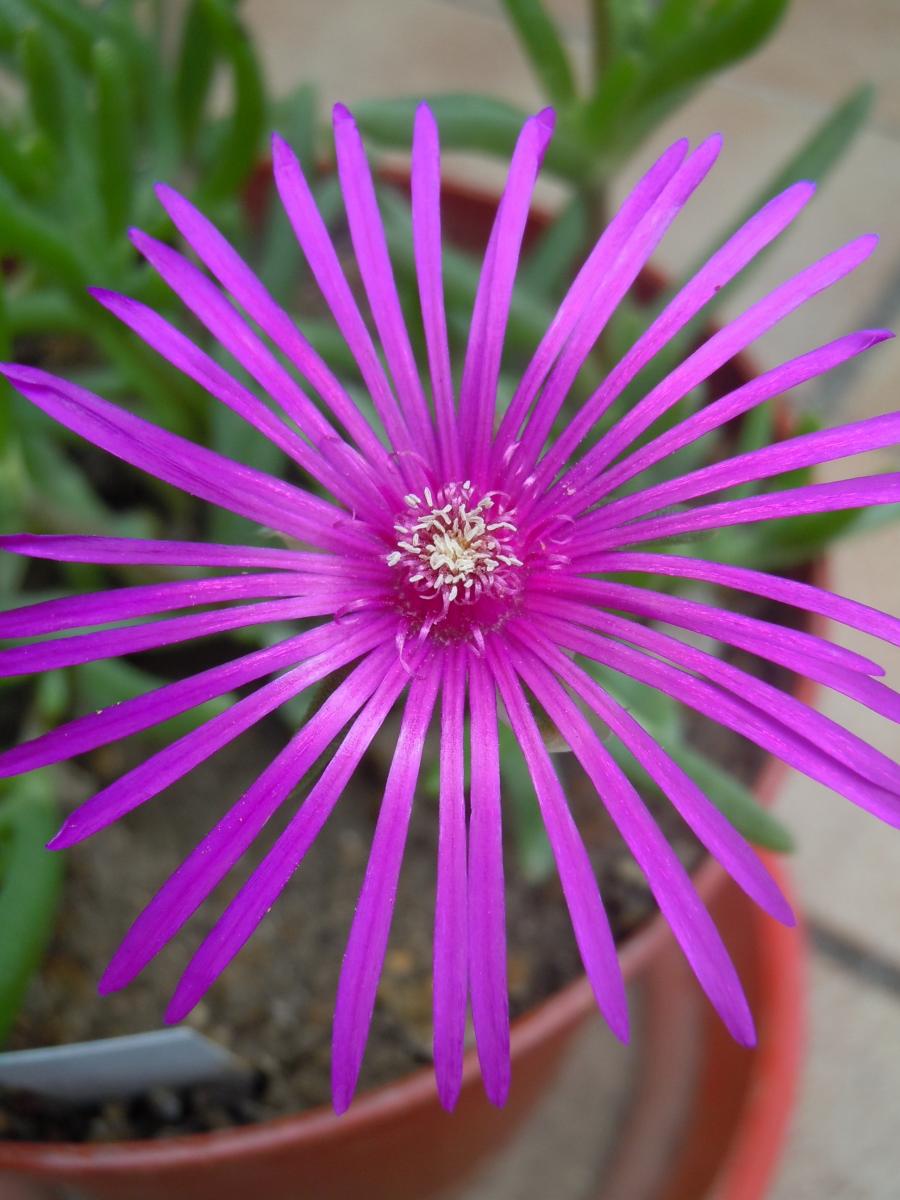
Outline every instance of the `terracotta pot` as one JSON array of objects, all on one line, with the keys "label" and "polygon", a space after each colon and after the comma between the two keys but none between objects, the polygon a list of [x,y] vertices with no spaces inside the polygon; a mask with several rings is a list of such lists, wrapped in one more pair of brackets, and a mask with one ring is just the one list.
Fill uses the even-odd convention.
[{"label": "terracotta pot", "polygon": [[[462,1181],[509,1140],[554,1081],[570,1043],[596,1009],[588,983],[582,977],[512,1024],[513,1087],[505,1109],[494,1109],[484,1097],[475,1052],[466,1054],[461,1097],[452,1117],[440,1109],[430,1068],[360,1096],[341,1119],[324,1108],[250,1127],[155,1141],[96,1144],[32,1144],[0,1141],[0,1198],[81,1196],[105,1200],[243,1200],[254,1195],[271,1200],[424,1200]],[[712,1186],[716,1200],[755,1200],[764,1196],[786,1129],[800,1063],[804,1017],[802,933],[784,929],[755,909],[711,860],[697,872],[696,883],[722,929],[746,985],[761,1035],[756,1051],[735,1047],[703,998],[660,917],[652,919],[619,949],[625,979],[643,988],[642,1066],[624,1125],[617,1137],[619,1149],[598,1187],[598,1200],[700,1200]],[[445,231],[459,244],[485,243],[496,199],[469,190],[445,192]],[[770,802],[783,768],[770,759],[757,783],[757,795]],[[740,358],[723,369],[714,382],[723,392],[752,373]],[[638,286],[648,297],[660,289],[659,276],[647,271]],[[532,221],[527,236],[534,237],[545,222],[539,213]],[[697,1086],[686,1086],[685,1064]],[[262,202],[253,192],[251,209]]]},{"label": "terracotta pot", "polygon": [[[267,1200],[359,1200],[422,1200],[463,1179],[513,1134],[554,1079],[570,1041],[596,1009],[588,984],[581,978],[513,1025],[512,1041],[514,1085],[508,1107],[497,1111],[484,1100],[474,1053],[467,1054],[461,1100],[452,1118],[439,1109],[430,1068],[362,1096],[342,1119],[324,1109],[252,1127],[162,1141],[90,1145],[0,1144],[0,1169],[42,1182],[37,1192],[23,1191],[15,1196],[58,1197],[57,1183],[99,1200],[241,1200],[255,1193]],[[598,1185],[597,1200],[696,1200],[710,1193],[720,1200],[763,1200],[787,1129],[801,1059],[805,1024],[802,934],[777,925],[746,900],[714,862],[707,862],[697,875],[698,889],[708,902],[741,972],[760,1030],[759,1046],[751,1052],[734,1045],[705,1001],[660,918],[655,918],[621,948],[622,967],[629,982],[640,981],[644,1002],[640,1072],[631,1103],[617,1133],[620,1148]],[[775,787],[776,771],[766,772],[763,795]]]}]

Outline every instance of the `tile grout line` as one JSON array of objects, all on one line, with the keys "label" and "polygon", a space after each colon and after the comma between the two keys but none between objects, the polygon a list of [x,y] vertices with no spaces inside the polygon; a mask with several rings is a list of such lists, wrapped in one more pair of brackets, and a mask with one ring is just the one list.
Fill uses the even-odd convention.
[{"label": "tile grout line", "polygon": [[841,932],[821,920],[810,918],[807,926],[810,942],[815,952],[831,961],[864,983],[872,984],[900,1003],[900,962],[894,961],[887,955],[864,944],[856,938]]}]

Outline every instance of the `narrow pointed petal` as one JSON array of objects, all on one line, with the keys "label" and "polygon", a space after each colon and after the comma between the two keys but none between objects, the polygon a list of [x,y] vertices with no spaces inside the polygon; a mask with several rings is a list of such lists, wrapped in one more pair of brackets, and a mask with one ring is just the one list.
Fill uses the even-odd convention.
[{"label": "narrow pointed petal", "polygon": [[581,697],[621,741],[650,776],[710,853],[718,860],[749,897],[775,918],[788,925],[794,925],[794,917],[789,904],[754,850],[689,777],[630,713],[547,639],[533,629],[515,631],[517,640],[522,648],[535,654]]},{"label": "narrow pointed petal", "polygon": [[[134,245],[217,341],[249,374],[296,424],[319,453],[294,449],[302,458],[302,465],[314,478],[319,479],[339,498],[345,499],[347,479],[369,478],[369,462],[346,443],[324,417],[296,381],[256,335],[228,300],[199,269],[167,245],[135,229],[130,235]],[[214,386],[210,389],[228,404],[240,386],[223,371],[209,371],[205,372]],[[244,411],[250,407],[245,388],[241,389]],[[170,339],[165,349],[171,353],[174,348]]]},{"label": "narrow pointed petal", "polygon": [[657,826],[641,798],[557,680],[534,656],[514,649],[514,665],[558,728],[591,780],[599,796],[643,872],[661,910],[703,988],[735,1040],[748,1047],[756,1042],[753,1019],[736,971],[712,919],[698,897],[689,876]]},{"label": "narrow pointed petal", "polygon": [[579,526],[589,534],[595,530],[624,524],[650,513],[742,484],[900,444],[900,412],[894,412],[839,426],[796,436],[735,457],[725,459],[677,478],[613,501],[602,509],[583,518]]},{"label": "narrow pointed petal", "polygon": [[[307,473],[330,490],[339,501],[358,506],[365,494],[352,485],[358,481],[359,471],[351,472],[352,452],[345,446],[347,463],[342,473],[324,459],[317,449],[305,442],[255,395],[181,333],[151,309],[124,295],[96,288],[88,290],[93,297],[174,366],[229,408],[301,466]],[[197,269],[180,259],[188,278],[180,285],[195,305],[203,306],[202,293],[198,294],[197,280],[213,288]],[[315,435],[329,452],[329,457],[340,460],[338,435],[320,431]],[[170,248],[158,244],[157,259],[170,255],[179,258]],[[281,406],[289,416],[294,417],[293,406],[289,403]],[[254,340],[248,330],[243,340],[252,345]],[[262,371],[258,373],[265,386],[270,382]],[[221,299],[221,303],[228,309],[227,301]],[[241,320],[233,313],[234,323]],[[174,269],[168,274],[175,279]]]},{"label": "narrow pointed petal", "polygon": [[266,568],[317,574],[342,574],[347,573],[385,576],[384,563],[367,556],[338,555],[290,550],[277,547],[257,547],[200,542],[121,538],[79,535],[48,535],[21,533],[0,536],[0,551],[56,561],[118,565],[144,565],[198,568],[223,567],[234,569]]},{"label": "narrow pointed petal", "polygon": [[[521,477],[532,470],[576,377],[613,313],[690,197],[712,168],[721,149],[721,138],[717,135],[704,142],[671,179],[622,250],[613,261],[593,302],[584,312],[542,392],[512,462]],[[571,430],[580,419],[588,428],[597,419],[584,413],[578,415],[570,426]],[[586,407],[605,405],[613,392],[588,401]],[[714,293],[715,287],[703,280],[702,295],[709,297]],[[535,487],[539,491],[541,474],[537,472]]]},{"label": "narrow pointed petal", "polygon": [[429,461],[433,463],[436,450],[434,430],[401,307],[370,170],[360,135],[351,113],[341,104],[334,107],[333,127],[339,177],[353,246],[369,305],[393,380],[403,415],[414,440]]},{"label": "narrow pointed petal", "polygon": [[[180,609],[273,597],[299,597],[333,591],[336,582],[328,576],[318,577],[280,572],[275,574],[245,575],[122,587],[102,592],[59,598],[0,612],[0,638],[32,637],[75,628],[99,625],[141,617],[158,615]],[[361,585],[358,580],[354,585],[365,595],[383,595],[383,585]]]},{"label": "narrow pointed petal", "polygon": [[749,411],[760,404],[824,374],[876,345],[893,338],[893,333],[887,330],[864,330],[846,335],[785,363],[749,380],[733,391],[705,405],[672,428],[662,433],[611,467],[603,474],[603,494],[607,496],[620,486],[706,434]]},{"label": "narrow pointed petal", "polygon": [[84,389],[35,368],[5,364],[0,371],[22,395],[55,420],[107,452],[200,499],[324,549],[365,548],[371,541],[341,510],[267,474],[239,464],[167,431],[100,399]]},{"label": "narrow pointed petal", "polygon": [[847,671],[871,675],[883,674],[883,669],[870,659],[817,636],[745,614],[732,612],[688,598],[663,594],[644,587],[574,577],[558,580],[549,572],[539,581],[547,591],[585,600],[597,605],[660,621],[713,637],[799,671],[811,659]]},{"label": "narrow pointed petal", "polygon": [[608,271],[651,207],[684,161],[689,145],[687,139],[681,139],[668,148],[632,190],[597,242],[569,289],[524,373],[500,425],[494,448],[495,467],[518,436],[519,429],[561,350],[597,292],[603,286]]},{"label": "narrow pointed petal", "polygon": [[597,445],[586,454],[566,476],[568,501],[560,500],[561,511],[581,510],[594,501],[594,490],[602,495],[602,480],[595,487],[590,483],[661,416],[720,367],[804,303],[853,271],[871,255],[877,244],[877,238],[867,235],[852,242],[815,263],[784,283],[713,335],[632,408]]},{"label": "narrow pointed petal", "polygon": [[332,1090],[335,1110],[340,1114],[349,1106],[358,1080],[383,963],[422,753],[440,682],[440,664],[426,663],[412,679],[364,880],[345,953],[335,1004],[332,1063]]},{"label": "narrow pointed petal", "polygon": [[[546,604],[536,598],[531,602],[534,610],[579,620],[587,626],[632,643],[701,674],[773,715],[785,726],[822,745],[863,778],[869,779],[890,790],[900,792],[900,765],[829,718],[794,697],[717,657],[637,622],[616,617],[587,605],[571,605],[557,601]],[[815,678],[812,668],[807,667],[807,674]]]},{"label": "narrow pointed petal", "polygon": [[494,683],[480,658],[469,654],[469,687],[471,722],[471,809],[469,835],[469,968],[472,1013],[477,1049],[486,1092],[493,1105],[502,1106],[508,1097],[511,1075],[508,988],[506,966],[507,956],[500,786],[499,745]]},{"label": "narrow pointed petal", "polygon": [[460,426],[466,430],[467,474],[481,481],[488,465],[495,412],[495,399],[513,286],[534,187],[543,157],[553,133],[554,118],[552,111],[548,109],[529,119],[522,128],[511,161],[506,184],[497,212],[476,293],[460,390]]},{"label": "narrow pointed petal", "polygon": [[673,555],[635,552],[612,552],[577,561],[577,570],[607,574],[634,572],[693,579],[718,586],[739,590],[822,616],[900,647],[900,619],[864,604],[829,592],[819,587],[744,567]]},{"label": "narrow pointed petal", "polygon": [[422,468],[414,453],[415,448],[356,302],[353,296],[334,247],[297,158],[284,140],[275,134],[272,141],[273,167],[277,189],[309,266],[342,334],[358,365],[379,417],[392,444],[399,455],[398,466],[408,486],[418,486],[424,478]]},{"label": "narrow pointed petal", "polygon": [[802,182],[794,185],[768,203],[725,243],[669,303],[585,404],[540,465],[537,473],[536,488],[548,486],[588,432],[657,353],[697,316],[723,286],[732,280],[763,249],[788,227],[812,196],[815,186]]},{"label": "narrow pointed petal", "polygon": [[82,804],[70,815],[50,844],[51,849],[65,849],[86,839],[158,795],[300,692],[322,680],[371,650],[381,639],[365,630],[355,638],[347,638],[340,646],[323,652],[236,702],[227,709],[150,757]]},{"label": "narrow pointed petal", "polygon": [[279,621],[333,614],[355,602],[359,591],[348,586],[340,591],[333,587],[318,595],[252,604],[206,613],[193,614],[135,626],[105,630],[20,646],[0,652],[0,678],[31,674],[139,652],[231,630]]},{"label": "narrow pointed petal", "polygon": [[[157,725],[234,689],[326,650],[336,648],[355,635],[360,622],[353,616],[339,622],[331,622],[263,649],[166,685],[144,694],[84,715],[0,754],[0,778],[15,776],[53,763],[64,761]],[[393,636],[394,624],[387,615],[366,614],[365,626],[387,637]]]},{"label": "narrow pointed petal", "polygon": [[446,650],[442,688],[438,852],[434,934],[433,1002],[434,1006],[434,1057],[438,1094],[444,1108],[451,1112],[455,1106],[461,1086],[468,989],[466,830],[464,783],[464,725],[466,674],[464,650],[459,646]]},{"label": "narrow pointed petal", "polygon": [[442,270],[440,151],[437,124],[428,106],[422,103],[416,111],[411,168],[411,198],[414,251],[419,294],[432,388],[441,465],[444,479],[462,479],[460,439],[457,422],[445,308]]},{"label": "narrow pointed petal", "polygon": [[506,658],[508,647],[504,643],[500,646],[489,645],[489,664],[533,781],[585,970],[600,1009],[616,1036],[625,1042],[628,1037],[627,999],[612,934],[592,866],[571,814],[562,789],[522,689],[508,665]]},{"label": "narrow pointed petal", "polygon": [[767,711],[647,655],[558,619],[536,617],[536,625],[560,646],[582,653],[611,668],[659,690],[753,742],[811,778],[825,785],[890,825],[900,828],[900,795],[868,781],[821,748],[822,743],[816,743],[796,733]]},{"label": "narrow pointed petal", "polygon": [[290,316],[279,307],[257,277],[210,221],[174,190],[164,185],[158,185],[156,190],[160,201],[175,225],[202,262],[319,394],[371,463],[392,477],[396,472],[382,445],[360,410],[338,379],[302,334]]},{"label": "narrow pointed petal", "polygon": [[587,553],[666,538],[674,539],[706,530],[791,517],[806,514],[900,503],[900,471],[877,475],[815,484],[757,495],[748,498],[699,506],[687,512],[646,519],[583,539],[582,550]]},{"label": "narrow pointed petal", "polygon": [[104,973],[98,987],[102,995],[125,987],[174,936],[241,857],[265,825],[336,736],[365,703],[387,671],[392,658],[392,649],[374,651],[336,688],[261,775],[167,881],[135,921]]},{"label": "narrow pointed petal", "polygon": [[338,801],[350,778],[409,679],[405,666],[393,663],[347,734],[323,773],[281,835],[212,929],[185,970],[166,1012],[166,1022],[179,1022],[191,1011],[251,936],[271,908],[314,842]]}]

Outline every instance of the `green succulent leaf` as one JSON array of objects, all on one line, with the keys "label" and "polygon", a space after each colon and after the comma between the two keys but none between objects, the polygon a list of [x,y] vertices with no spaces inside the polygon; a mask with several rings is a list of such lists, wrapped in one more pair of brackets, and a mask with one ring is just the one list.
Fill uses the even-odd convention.
[{"label": "green succulent leaf", "polygon": [[549,101],[563,108],[574,101],[576,93],[573,72],[558,29],[541,0],[503,0],[505,10],[517,34],[524,51]]},{"label": "green succulent leaf", "polygon": [[216,38],[205,0],[193,0],[184,18],[173,85],[174,109],[184,151],[190,154],[196,143],[216,66]]},{"label": "green succulent leaf", "polygon": [[256,164],[266,117],[266,100],[263,80],[253,43],[227,0],[203,0],[205,13],[219,48],[231,67],[234,95],[232,112],[218,137],[214,139],[214,147],[206,167],[200,191],[201,203],[208,204],[236,194]]},{"label": "green succulent leaf", "polygon": [[659,45],[659,53],[641,91],[644,103],[666,96],[675,96],[711,73],[722,70],[750,54],[770,36],[787,11],[789,0],[723,0],[710,6],[705,6],[684,36]]},{"label": "green succulent leaf", "polygon": [[[527,113],[516,106],[490,96],[470,93],[446,93],[426,97],[439,124],[442,146],[446,149],[474,151],[507,158],[511,152]],[[366,100],[354,106],[354,113],[362,130],[383,145],[409,149],[418,97]],[[558,128],[544,161],[547,170],[564,178],[577,181],[585,175],[590,167],[590,157],[565,128]]]},{"label": "green succulent leaf", "polygon": [[62,36],[84,70],[89,69],[94,41],[109,35],[110,27],[106,12],[103,6],[80,3],[73,0],[27,0],[28,7],[44,21],[44,28],[53,28]]},{"label": "green succulent leaf", "polygon": [[526,879],[535,884],[550,878],[554,870],[554,859],[540,812],[540,808],[531,778],[514,734],[508,726],[501,721],[498,726],[503,797],[510,816],[519,868]]},{"label": "green succulent leaf", "polygon": [[39,963],[52,932],[59,901],[64,863],[62,857],[47,851],[44,846],[59,826],[59,815],[54,772],[45,769],[5,785],[0,796],[0,993],[0,1045],[6,1039],[22,1003],[28,983]]},{"label": "green succulent leaf", "polygon": [[[687,773],[738,832],[754,845],[784,853],[791,852],[796,846],[789,830],[767,810],[763,808],[750,790],[730,773],[684,743],[663,739],[654,730],[653,735],[679,766]],[[655,783],[620,742],[611,739],[607,748],[634,785],[645,792],[657,790]]]},{"label": "green succulent leaf", "polygon": [[58,222],[50,219],[17,197],[4,181],[0,179],[0,251],[8,255],[27,260],[70,288],[82,291],[86,283],[86,272],[83,262]]},{"label": "green succulent leaf", "polygon": [[31,24],[21,35],[20,52],[22,71],[27,90],[29,105],[34,122],[48,137],[52,142],[59,144],[65,140],[68,123],[65,100],[61,80],[60,56],[57,50],[56,39],[45,30]]},{"label": "green succulent leaf", "polygon": [[98,192],[104,204],[106,229],[111,237],[123,237],[130,213],[135,172],[134,165],[135,138],[132,123],[132,99],[127,60],[115,43],[105,38],[94,45],[93,62],[96,88],[96,121],[95,138]]},{"label": "green succulent leaf", "polygon": [[[89,712],[112,706],[150,692],[162,686],[166,681],[151,673],[122,660],[113,659],[85,664],[72,671],[76,711]],[[150,729],[142,736],[149,742],[165,745],[191,732],[231,707],[237,699],[232,693],[215,698]]]},{"label": "green succulent leaf", "polygon": [[[595,92],[584,108],[579,123],[585,137],[596,154],[611,156],[614,148],[618,148],[624,141],[621,127],[623,118],[639,90],[645,68],[645,59],[637,52],[628,52],[616,58],[602,76]],[[595,163],[594,172],[599,168]]]},{"label": "green succulent leaf", "polygon": [[588,220],[586,207],[582,198],[576,195],[551,222],[528,253],[517,279],[517,285],[540,295],[553,295],[561,291],[570,277],[588,238]]}]

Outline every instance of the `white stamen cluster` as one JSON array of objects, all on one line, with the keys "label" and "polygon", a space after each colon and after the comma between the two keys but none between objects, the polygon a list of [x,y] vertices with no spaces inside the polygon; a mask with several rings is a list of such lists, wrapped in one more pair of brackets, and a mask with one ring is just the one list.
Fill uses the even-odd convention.
[{"label": "white stamen cluster", "polygon": [[472,602],[487,591],[503,595],[509,588],[509,568],[522,567],[523,563],[511,550],[517,530],[508,513],[498,504],[495,493],[489,493],[475,503],[472,482],[466,481],[460,484],[449,484],[436,494],[426,487],[422,497],[412,494],[404,498],[410,513],[401,517],[394,526],[398,536],[395,550],[387,556],[388,565],[405,569],[408,582],[423,596],[442,597],[445,611],[454,602]]}]

